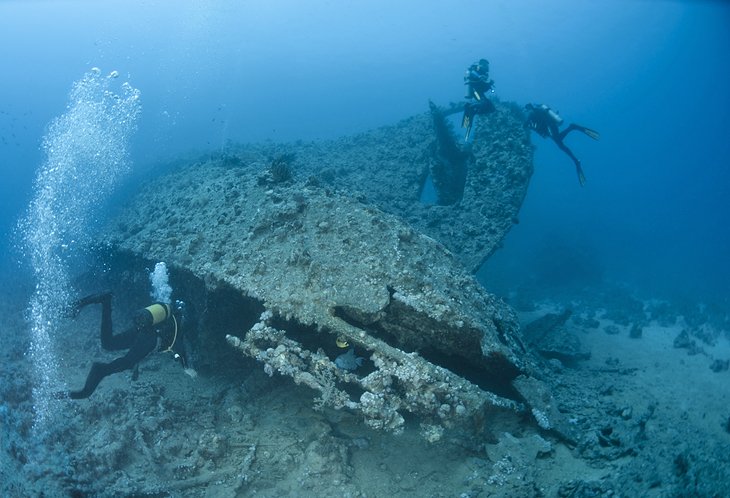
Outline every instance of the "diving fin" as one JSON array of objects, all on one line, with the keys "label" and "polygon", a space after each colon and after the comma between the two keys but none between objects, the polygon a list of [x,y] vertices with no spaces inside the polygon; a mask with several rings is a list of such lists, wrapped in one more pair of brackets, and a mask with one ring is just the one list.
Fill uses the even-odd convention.
[{"label": "diving fin", "polygon": [[464,141],[468,142],[473,122],[473,119],[474,115],[469,113],[465,112],[462,121],[462,128],[466,128],[466,131]]},{"label": "diving fin", "polygon": [[470,128],[471,124],[471,115],[469,115],[466,111],[463,116],[461,127],[464,128]]},{"label": "diving fin", "polygon": [[576,169],[578,177],[579,182],[582,188],[584,185],[585,187],[586,179],[580,164],[576,164]]},{"label": "diving fin", "polygon": [[600,138],[600,133],[594,130],[585,127],[581,127],[581,131],[591,138],[595,140],[599,140]]}]

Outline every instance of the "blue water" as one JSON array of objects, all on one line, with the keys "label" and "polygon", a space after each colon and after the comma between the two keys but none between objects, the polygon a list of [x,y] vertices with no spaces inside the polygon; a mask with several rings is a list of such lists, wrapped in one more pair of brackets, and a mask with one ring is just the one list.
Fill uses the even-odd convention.
[{"label": "blue water", "polygon": [[[565,119],[600,131],[599,142],[575,132],[565,142],[582,161],[588,184],[580,188],[571,162],[554,144],[532,133],[536,168],[517,224],[478,276],[489,290],[507,298],[526,290],[535,299],[568,288],[621,286],[641,296],[703,304],[726,319],[730,303],[730,208],[730,96],[730,3],[718,1],[550,0],[433,1],[333,0],[66,1],[0,0],[0,306],[6,355],[16,355],[3,380],[3,391],[15,398],[0,400],[0,444],[3,455],[14,452],[31,484],[53,466],[57,476],[82,466],[56,442],[64,439],[44,430],[44,420],[68,416],[51,394],[66,387],[59,365],[84,371],[73,354],[71,364],[53,339],[75,291],[73,281],[78,263],[85,264],[83,247],[114,202],[125,203],[124,197],[177,156],[222,149],[232,142],[280,142],[334,138],[386,125],[428,110],[429,99],[441,105],[462,100],[464,68],[481,57],[488,58],[497,98],[518,103],[548,103]],[[27,420],[28,413],[12,413],[13,407],[26,406],[25,392],[33,391],[33,429],[12,421]],[[729,431],[728,413],[708,409],[707,424]],[[90,406],[85,420],[116,420]],[[662,412],[687,411],[681,399],[676,406],[659,407]],[[10,336],[23,329],[28,336]]]},{"label": "blue water", "polygon": [[427,109],[428,98],[444,105],[463,96],[462,74],[467,65],[483,56],[489,59],[498,97],[506,101],[550,103],[566,119],[597,129],[603,136],[598,143],[574,133],[566,141],[582,161],[589,183],[580,189],[571,162],[551,143],[533,135],[536,146],[535,173],[517,225],[484,273],[502,291],[548,262],[575,250],[605,277],[629,283],[650,293],[676,293],[723,300],[730,294],[730,231],[727,227],[729,186],[730,66],[728,62],[730,7],[725,2],[533,1],[384,2],[379,1],[246,2],[0,1],[0,175],[0,232],[7,265],[13,268],[19,258],[7,250],[13,246],[13,229],[32,198],[33,179],[45,159],[41,144],[49,123],[64,112],[71,85],[93,67],[113,71],[142,92],[143,111],[129,153],[135,172],[147,171],[158,162],[188,151],[221,148],[229,141],[302,140],[334,137],[388,124]]}]

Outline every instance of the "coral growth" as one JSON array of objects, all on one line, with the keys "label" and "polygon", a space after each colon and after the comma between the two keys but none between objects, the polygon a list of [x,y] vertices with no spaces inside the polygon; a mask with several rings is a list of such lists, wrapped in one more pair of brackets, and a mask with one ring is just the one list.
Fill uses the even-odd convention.
[{"label": "coral growth", "polygon": [[294,153],[287,153],[283,154],[279,154],[271,160],[267,170],[272,183],[279,184],[290,182],[293,178],[293,169],[292,165],[296,157]]}]

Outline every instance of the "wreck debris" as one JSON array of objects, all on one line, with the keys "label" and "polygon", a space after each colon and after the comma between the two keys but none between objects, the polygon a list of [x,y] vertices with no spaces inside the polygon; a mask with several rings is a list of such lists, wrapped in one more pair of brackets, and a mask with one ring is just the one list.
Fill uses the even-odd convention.
[{"label": "wreck debris", "polygon": [[[445,429],[472,418],[486,419],[493,412],[523,410],[522,399],[510,382],[527,371],[517,318],[510,307],[486,292],[470,273],[513,223],[531,172],[530,152],[514,111],[507,105],[493,115],[490,131],[477,129],[463,199],[457,206],[425,206],[418,200],[422,171],[429,170],[422,154],[433,135],[426,116],[333,144],[302,144],[293,151],[250,146],[183,167],[140,192],[110,225],[107,240],[117,252],[165,262],[176,270],[191,275],[206,292],[231,289],[255,304],[248,308],[264,310],[260,317],[242,316],[239,329],[225,329],[227,343],[241,353],[262,363],[267,374],[277,372],[319,392],[314,406],[357,411],[371,428],[397,432],[402,430],[406,413],[418,414],[425,438],[438,441]],[[364,197],[331,188],[355,190],[352,175],[377,170],[388,180],[403,177],[385,191],[381,182]],[[271,157],[292,157],[296,152],[298,176],[279,182],[269,181]],[[314,156],[344,162],[357,158],[354,164],[337,170],[342,177],[330,184],[320,172],[329,165],[315,162]],[[352,370],[338,368],[335,362],[346,343],[364,364]],[[457,240],[465,243],[463,252],[455,254],[444,246],[457,246]],[[360,175],[358,182],[366,187],[373,180]],[[439,222],[427,211],[442,209]],[[487,223],[503,228],[479,232]],[[447,228],[459,237],[442,237]],[[400,149],[397,160],[385,157]],[[408,202],[397,196],[410,191]],[[469,229],[465,228],[478,217],[481,221]],[[402,153],[419,149],[416,157]],[[507,194],[509,208],[501,201]]]},{"label": "wreck debris", "polygon": [[[440,243],[419,233],[395,217],[345,195],[302,183],[262,185],[251,171],[209,163],[182,169],[140,193],[115,221],[107,239],[119,251],[166,262],[169,266],[192,273],[206,289],[231,288],[262,304],[266,316],[249,330],[229,330],[228,342],[243,353],[262,362],[268,370],[291,376],[295,381],[319,391],[318,404],[360,412],[370,427],[399,431],[406,412],[418,414],[426,422],[428,437],[435,440],[444,427],[488,409],[519,409],[509,382],[524,370],[523,351],[518,339],[518,321],[510,308],[483,289]],[[367,372],[350,372],[336,367],[334,360],[341,352],[336,342],[346,342],[368,359]]]},{"label": "wreck debris", "polygon": [[[402,415],[404,411],[423,417],[424,436],[431,441],[437,440],[442,432],[442,426],[449,427],[456,421],[489,410],[517,410],[517,403],[482,390],[444,368],[431,364],[415,353],[407,353],[380,343],[369,358],[375,368],[365,376],[341,369],[321,350],[313,351],[303,348],[301,344],[286,337],[286,333],[269,325],[272,315],[268,310],[246,334],[243,340],[230,334],[226,338],[230,345],[264,364],[265,371],[271,373],[275,371],[319,392],[319,397],[314,401],[317,407],[345,408],[362,414],[367,425],[374,429],[391,431],[397,433],[403,430],[404,419]],[[358,396],[351,395],[353,388],[357,388]]]},{"label": "wreck debris", "polygon": [[532,346],[544,357],[550,359],[556,359],[568,363],[572,363],[590,358],[590,352],[583,347],[578,336],[567,329],[566,323],[572,315],[572,310],[566,310],[559,314],[549,313],[527,324],[523,330],[523,335],[526,341]]}]

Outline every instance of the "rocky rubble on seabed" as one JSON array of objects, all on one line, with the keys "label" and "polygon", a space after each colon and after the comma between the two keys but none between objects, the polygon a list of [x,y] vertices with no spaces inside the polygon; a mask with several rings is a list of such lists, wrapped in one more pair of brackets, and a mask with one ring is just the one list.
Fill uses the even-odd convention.
[{"label": "rocky rubble on seabed", "polygon": [[[348,410],[313,409],[310,388],[296,385],[277,375],[269,377],[257,363],[221,346],[215,364],[196,357],[200,376],[192,380],[166,355],[153,355],[142,364],[137,381],[128,372],[107,378],[89,401],[59,401],[47,436],[40,442],[32,427],[31,370],[25,359],[24,324],[16,310],[26,302],[5,293],[0,301],[4,347],[0,352],[0,415],[2,419],[0,486],[3,496],[273,496],[293,495],[370,497],[377,496],[568,496],[728,496],[724,470],[730,463],[727,402],[727,372],[712,372],[707,355],[691,355],[671,344],[680,329],[649,323],[641,339],[632,339],[627,332],[607,334],[604,329],[616,322],[602,321],[597,328],[583,329],[573,317],[562,325],[579,335],[592,356],[569,367],[554,358],[535,357],[543,376],[580,438],[575,446],[537,427],[535,423],[510,417],[491,421],[493,431],[479,440],[448,430],[437,444],[424,441],[417,425],[406,425],[400,436],[370,429]],[[70,387],[82,385],[91,360],[113,358],[98,347],[98,313],[86,309],[76,321],[64,321],[58,345],[62,376]],[[137,307],[146,282],[134,282],[139,269],[104,276],[115,293],[115,321],[124,327],[127,310]],[[708,353],[720,357],[730,351],[723,338],[714,347],[705,346]],[[556,308],[540,308],[521,317],[524,324]],[[213,302],[231,298],[215,293]]]}]

